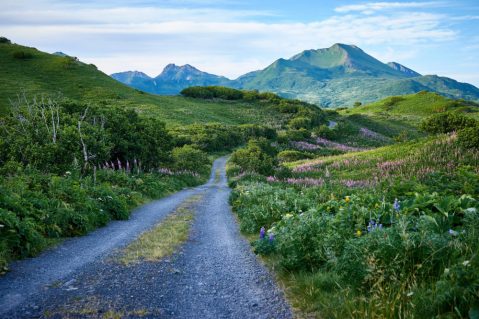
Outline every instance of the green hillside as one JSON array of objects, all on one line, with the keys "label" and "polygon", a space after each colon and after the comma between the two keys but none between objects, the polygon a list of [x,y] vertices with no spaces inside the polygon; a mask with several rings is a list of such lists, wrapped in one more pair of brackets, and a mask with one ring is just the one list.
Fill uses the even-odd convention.
[{"label": "green hillside", "polygon": [[414,121],[418,121],[425,117],[435,114],[448,111],[458,112],[462,112],[474,117],[479,116],[479,105],[475,103],[462,100],[453,100],[432,92],[424,91],[414,94],[399,96],[392,96],[376,102],[344,111],[343,114],[359,114],[376,116],[401,117],[409,119]]},{"label": "green hillside", "polygon": [[0,114],[5,113],[10,105],[10,100],[16,100],[19,95],[25,94],[29,99],[43,95],[60,96],[104,106],[117,106],[136,109],[139,113],[145,116],[154,116],[164,121],[169,125],[215,122],[220,122],[224,124],[267,123],[274,123],[281,121],[282,115],[267,108],[252,102],[236,101],[213,101],[188,99],[177,96],[159,96],[144,93],[122,84],[100,71],[93,65],[89,65],[81,62],[72,57],[59,56],[42,52],[36,49],[15,44],[0,43],[0,75]]}]

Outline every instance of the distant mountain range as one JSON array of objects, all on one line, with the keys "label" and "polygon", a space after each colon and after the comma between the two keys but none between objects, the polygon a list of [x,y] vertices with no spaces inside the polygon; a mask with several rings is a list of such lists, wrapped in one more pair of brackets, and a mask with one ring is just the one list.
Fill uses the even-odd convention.
[{"label": "distant mountain range", "polygon": [[393,95],[401,95],[414,93],[425,90],[435,92],[447,97],[466,100],[479,101],[479,89],[471,84],[458,82],[452,79],[435,75],[423,75],[396,62],[383,63],[354,45],[336,44],[329,48],[314,50],[306,50],[288,59],[279,59],[264,69],[245,74],[234,80],[200,71],[191,65],[177,66],[173,64],[166,66],[162,73],[153,79],[142,72],[132,71],[111,74],[113,78],[125,84],[143,91],[156,94],[177,94],[183,89],[190,86],[220,85],[236,88],[275,92],[285,97],[295,98],[317,104],[324,107],[352,106],[357,101],[364,103],[375,101]]}]

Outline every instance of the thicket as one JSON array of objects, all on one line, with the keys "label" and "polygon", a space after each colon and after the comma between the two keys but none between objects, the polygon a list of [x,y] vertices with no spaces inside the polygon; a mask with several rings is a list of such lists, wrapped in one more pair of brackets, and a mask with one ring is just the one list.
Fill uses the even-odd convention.
[{"label": "thicket", "polygon": [[460,130],[465,128],[477,126],[477,121],[471,118],[466,116],[459,113],[447,112],[443,113],[437,114],[427,118],[421,122],[421,129],[429,133],[436,134],[447,133]]},{"label": "thicket", "polygon": [[129,217],[131,208],[150,198],[157,198],[187,186],[197,185],[206,178],[210,163],[204,151],[188,145],[175,149],[171,135],[161,121],[140,117],[134,111],[117,108],[101,108],[76,102],[46,99],[32,100],[22,99],[12,107],[10,114],[0,119],[0,268],[4,268],[10,260],[34,255],[59,238],[81,235],[114,219],[125,219]]}]

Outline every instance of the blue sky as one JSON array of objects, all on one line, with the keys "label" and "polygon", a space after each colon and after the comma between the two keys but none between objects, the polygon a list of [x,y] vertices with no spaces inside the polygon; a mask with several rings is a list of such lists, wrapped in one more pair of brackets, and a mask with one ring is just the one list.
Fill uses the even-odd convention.
[{"label": "blue sky", "polygon": [[156,77],[167,63],[191,64],[205,71],[234,78],[247,72],[265,67],[280,57],[287,58],[306,49],[329,47],[337,42],[356,45],[383,62],[396,61],[424,74],[436,74],[450,77],[479,86],[479,4],[478,0],[414,1],[305,1],[195,0],[165,0],[161,1],[137,0],[72,1],[62,0],[3,0],[0,15],[0,34],[18,43],[34,47],[47,52],[61,51],[79,58],[83,61],[95,64],[107,74],[128,70],[140,70]]}]

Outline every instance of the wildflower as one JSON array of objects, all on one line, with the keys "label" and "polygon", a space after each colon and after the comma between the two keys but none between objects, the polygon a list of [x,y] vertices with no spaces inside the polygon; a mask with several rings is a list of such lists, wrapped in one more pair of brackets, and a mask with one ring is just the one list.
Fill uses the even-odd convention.
[{"label": "wildflower", "polygon": [[274,239],[274,234],[272,233],[270,234],[269,235],[269,242],[272,243],[273,243]]},{"label": "wildflower", "polygon": [[284,218],[287,219],[291,218],[292,216],[293,218],[293,214],[289,213],[288,213],[286,214],[285,214]]},{"label": "wildflower", "polygon": [[346,196],[345,198],[345,202],[348,203],[350,202],[350,196]]},{"label": "wildflower", "polygon": [[362,235],[362,231],[358,229],[356,232],[356,234],[358,237]]},{"label": "wildflower", "polygon": [[400,208],[400,204],[397,198],[396,198],[394,202],[393,207],[396,212],[399,212]]},{"label": "wildflower", "polygon": [[264,239],[265,237],[265,228],[263,227],[261,227],[260,232],[260,239]]},{"label": "wildflower", "polygon": [[462,263],[464,267],[465,265],[466,267],[470,265],[470,261],[468,260],[467,260]]}]

